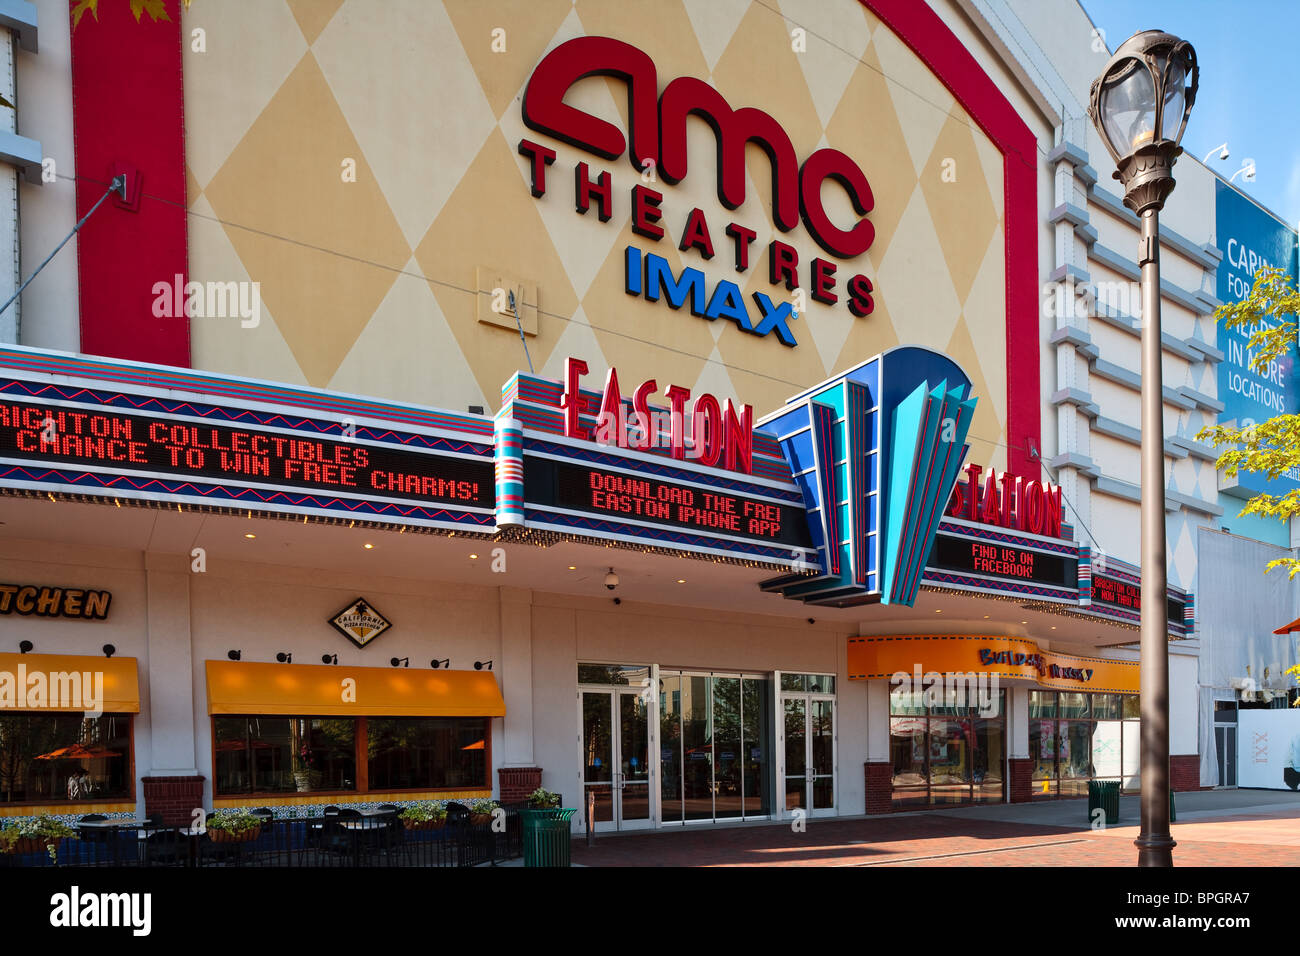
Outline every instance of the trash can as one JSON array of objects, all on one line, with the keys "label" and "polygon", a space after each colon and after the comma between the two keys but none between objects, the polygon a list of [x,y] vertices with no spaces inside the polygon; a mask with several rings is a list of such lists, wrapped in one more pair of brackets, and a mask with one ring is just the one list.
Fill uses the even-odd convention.
[{"label": "trash can", "polygon": [[567,867],[571,865],[570,859],[571,820],[577,809],[558,808],[554,809],[534,809],[522,810],[524,862],[525,867]]},{"label": "trash can", "polygon": [[1094,811],[1100,808],[1104,811],[1104,817],[1106,825],[1113,825],[1119,823],[1119,807],[1120,785],[1118,781],[1100,781],[1090,780],[1088,784],[1088,819],[1090,824],[1095,818]]}]

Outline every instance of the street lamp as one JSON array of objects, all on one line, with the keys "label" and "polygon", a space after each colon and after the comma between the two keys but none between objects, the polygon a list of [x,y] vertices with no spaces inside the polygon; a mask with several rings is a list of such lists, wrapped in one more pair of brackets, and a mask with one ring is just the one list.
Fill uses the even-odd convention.
[{"label": "street lamp", "polygon": [[1182,150],[1179,145],[1199,84],[1194,49],[1185,41],[1161,31],[1142,31],[1122,43],[1092,87],[1088,112],[1117,167],[1113,175],[1124,186],[1124,203],[1141,218],[1139,257],[1142,291],[1141,597],[1140,682],[1141,734],[1141,830],[1136,842],[1139,866],[1172,866],[1173,841],[1170,831],[1168,669],[1163,395],[1159,273],[1159,212],[1175,185],[1171,168]]}]

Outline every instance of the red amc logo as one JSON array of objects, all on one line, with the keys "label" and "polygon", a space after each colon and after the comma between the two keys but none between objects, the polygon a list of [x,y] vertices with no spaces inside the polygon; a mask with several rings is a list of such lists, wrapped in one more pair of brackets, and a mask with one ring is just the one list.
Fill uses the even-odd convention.
[{"label": "red amc logo", "polygon": [[[526,86],[522,110],[524,123],[530,128],[611,161],[626,153],[638,173],[653,168],[671,185],[687,176],[687,117],[693,113],[706,121],[717,135],[717,195],[723,206],[734,211],[744,203],[746,194],[744,157],[746,145],[752,141],[765,151],[772,164],[772,221],[783,232],[789,232],[802,221],[816,243],[833,256],[849,260],[868,251],[874,239],[874,225],[864,217],[846,230],[832,223],[821,203],[821,184],[830,179],[844,188],[858,216],[865,217],[875,204],[867,178],[850,156],[831,148],[822,148],[809,155],[800,167],[791,141],[780,124],[767,113],[755,108],[732,109],[722,95],[702,80],[685,76],[670,81],[659,98],[656,65],[646,53],[628,43],[605,37],[580,37],[561,44],[541,61]],[[630,146],[619,127],[562,102],[573,83],[594,75],[625,80],[628,89]]]}]

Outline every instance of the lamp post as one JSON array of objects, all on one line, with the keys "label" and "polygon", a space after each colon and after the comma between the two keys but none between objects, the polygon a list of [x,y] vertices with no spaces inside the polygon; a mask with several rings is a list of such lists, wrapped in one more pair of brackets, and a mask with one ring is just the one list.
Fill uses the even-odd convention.
[{"label": "lamp post", "polygon": [[1179,145],[1197,89],[1198,71],[1194,50],[1189,43],[1162,31],[1143,31],[1123,42],[1092,86],[1088,112],[1117,167],[1113,175],[1124,186],[1124,203],[1141,218],[1139,258],[1142,290],[1141,489],[1141,636],[1140,640],[1141,776],[1141,830],[1136,842],[1139,866],[1172,866],[1173,841],[1170,831],[1168,665],[1163,397],[1159,273],[1159,212],[1175,185],[1171,168],[1182,151]]}]

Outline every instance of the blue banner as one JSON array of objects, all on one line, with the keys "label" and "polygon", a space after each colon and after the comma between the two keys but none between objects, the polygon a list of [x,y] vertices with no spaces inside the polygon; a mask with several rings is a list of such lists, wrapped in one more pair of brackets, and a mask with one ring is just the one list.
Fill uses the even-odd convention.
[{"label": "blue banner", "polygon": [[[1257,269],[1269,266],[1286,270],[1294,284],[1297,279],[1297,232],[1220,180],[1216,184],[1217,239],[1224,256],[1217,273],[1217,297],[1224,302],[1238,302],[1249,296]],[[1218,398],[1226,404],[1218,420],[1223,423],[1234,422],[1240,427],[1258,424],[1276,416],[1300,412],[1300,366],[1295,348],[1261,373],[1251,367],[1252,351],[1247,347],[1254,327],[1241,326],[1227,331],[1221,322],[1218,329],[1218,346],[1226,355],[1218,370]],[[1271,481],[1261,473],[1239,472],[1237,487],[1228,493],[1247,498],[1263,491],[1280,496],[1300,486],[1300,470],[1293,469],[1287,476]]]}]

